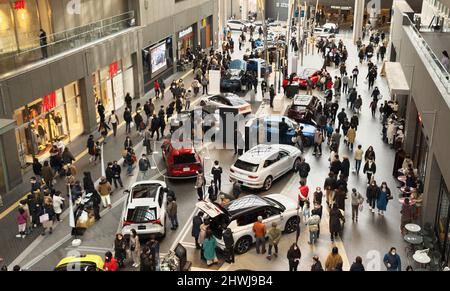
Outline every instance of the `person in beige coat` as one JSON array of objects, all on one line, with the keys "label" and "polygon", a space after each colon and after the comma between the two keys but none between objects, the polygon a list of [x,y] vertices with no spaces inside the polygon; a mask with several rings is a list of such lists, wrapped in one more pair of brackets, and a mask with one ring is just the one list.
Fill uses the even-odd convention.
[{"label": "person in beige coat", "polygon": [[348,143],[348,147],[352,150],[354,149],[354,145],[356,138],[356,131],[354,127],[352,127],[348,130],[347,135]]},{"label": "person in beige coat", "polygon": [[133,267],[138,268],[140,265],[140,258],[141,248],[139,238],[135,229],[132,229],[131,232],[129,242],[129,247],[128,249],[131,254],[131,258],[133,259]]},{"label": "person in beige coat", "polygon": [[101,197],[102,203],[104,208],[108,207],[111,208],[111,206],[112,208],[110,195],[112,190],[111,184],[107,181],[106,177],[102,177],[100,182],[97,188],[97,190],[99,193]]}]

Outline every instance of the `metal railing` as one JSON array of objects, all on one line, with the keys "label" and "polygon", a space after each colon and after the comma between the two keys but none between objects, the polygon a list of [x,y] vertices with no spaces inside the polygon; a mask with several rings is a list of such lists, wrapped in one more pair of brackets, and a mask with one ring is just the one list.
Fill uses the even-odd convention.
[{"label": "metal railing", "polygon": [[[47,46],[41,46],[37,45],[36,47],[9,54],[0,58],[0,75],[20,68],[43,59],[51,57],[72,49],[76,48],[119,32],[135,25],[134,10],[129,12],[89,24],[64,31],[47,36]],[[39,43],[39,38],[35,38],[29,41]]]},{"label": "metal railing", "polygon": [[423,38],[419,30],[414,23],[409,17],[405,16],[406,19],[408,19],[407,25],[412,33],[408,34],[415,40],[411,43],[417,47],[418,47],[428,62],[429,66],[428,67],[432,69],[435,73],[448,94],[450,94],[450,74],[441,62],[441,61],[436,55],[432,48],[428,45],[427,41]]}]

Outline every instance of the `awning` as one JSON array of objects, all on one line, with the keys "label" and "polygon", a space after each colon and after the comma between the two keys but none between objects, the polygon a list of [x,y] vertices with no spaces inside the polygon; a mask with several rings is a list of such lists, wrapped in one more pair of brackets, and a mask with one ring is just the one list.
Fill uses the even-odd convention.
[{"label": "awning", "polygon": [[382,76],[385,76],[387,80],[389,89],[390,89],[391,96],[398,95],[410,95],[410,89],[409,85],[402,68],[401,64],[398,62],[385,62],[382,69]]}]

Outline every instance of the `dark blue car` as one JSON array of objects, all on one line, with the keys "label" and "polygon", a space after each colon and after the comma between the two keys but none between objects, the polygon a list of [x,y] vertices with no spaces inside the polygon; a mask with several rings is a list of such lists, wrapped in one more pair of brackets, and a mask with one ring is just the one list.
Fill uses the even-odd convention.
[{"label": "dark blue car", "polygon": [[[283,117],[288,127],[287,135],[283,137],[280,136],[280,143],[292,145],[292,141],[298,127],[303,126],[304,142],[304,146],[312,146],[314,143],[314,138],[316,130],[316,126],[306,124],[298,123],[291,119],[287,117],[281,116],[268,116],[259,119],[260,126],[264,122],[264,127],[267,131],[267,135],[271,137],[278,136],[279,134],[279,127],[273,126],[275,124],[281,124]],[[251,130],[257,130],[258,125],[255,119],[251,121]],[[269,142],[271,140],[268,138]]]},{"label": "dark blue car", "polygon": [[261,63],[261,74],[263,77],[266,73],[267,71],[267,74],[271,74],[272,72],[272,66],[266,64],[265,60],[261,59],[249,59],[247,63],[247,71],[257,72],[258,70],[258,63]]}]

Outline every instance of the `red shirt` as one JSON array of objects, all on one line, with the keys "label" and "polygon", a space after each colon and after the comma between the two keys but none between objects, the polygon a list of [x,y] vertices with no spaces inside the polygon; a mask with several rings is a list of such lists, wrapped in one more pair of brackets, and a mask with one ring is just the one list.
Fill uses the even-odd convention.
[{"label": "red shirt", "polygon": [[155,90],[160,89],[160,86],[158,81],[155,81],[154,84],[154,88]]},{"label": "red shirt", "polygon": [[299,189],[300,193],[299,196],[299,200],[304,200],[308,198],[309,192],[309,187],[305,185],[306,186],[300,186]]},{"label": "red shirt", "polygon": [[117,262],[115,258],[111,258],[111,261],[109,262],[105,262],[104,265],[103,270],[105,271],[114,272],[118,270],[118,266]]}]

